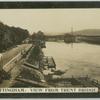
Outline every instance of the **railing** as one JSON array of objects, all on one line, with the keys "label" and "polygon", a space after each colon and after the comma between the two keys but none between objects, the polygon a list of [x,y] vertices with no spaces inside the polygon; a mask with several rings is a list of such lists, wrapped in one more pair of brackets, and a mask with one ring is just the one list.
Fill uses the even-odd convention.
[{"label": "railing", "polygon": [[22,49],[20,53],[19,53],[7,63],[3,66],[3,70],[6,72],[9,72],[16,64],[23,56],[25,54],[26,55],[29,51],[32,46],[29,47],[25,49],[24,48],[24,53],[23,55],[23,51]]},{"label": "railing", "polygon": [[8,72],[11,70],[9,69],[13,69],[12,68],[15,64],[16,62],[20,60],[22,56],[20,52],[17,56],[16,56],[3,66],[3,71],[4,69],[7,73]]}]

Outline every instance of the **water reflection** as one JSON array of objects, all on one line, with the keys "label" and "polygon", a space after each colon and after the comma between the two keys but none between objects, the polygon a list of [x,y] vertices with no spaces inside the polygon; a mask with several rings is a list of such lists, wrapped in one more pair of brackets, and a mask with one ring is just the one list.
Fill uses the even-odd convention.
[{"label": "water reflection", "polygon": [[70,77],[72,75],[88,75],[99,80],[100,78],[99,79],[100,71],[100,47],[99,45],[95,45],[84,43],[74,43],[72,48],[71,44],[67,44],[63,42],[47,42],[46,45],[46,49],[43,49],[45,55],[48,56],[53,56],[55,60],[57,67],[57,69],[63,70],[67,70],[67,72],[61,77]]}]

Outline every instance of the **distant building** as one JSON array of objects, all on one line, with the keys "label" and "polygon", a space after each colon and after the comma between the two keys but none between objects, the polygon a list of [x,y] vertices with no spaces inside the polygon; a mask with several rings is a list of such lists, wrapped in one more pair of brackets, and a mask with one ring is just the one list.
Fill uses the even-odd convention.
[{"label": "distant building", "polygon": [[71,34],[66,34],[65,33],[64,42],[69,43],[75,42],[75,36],[74,36]]}]

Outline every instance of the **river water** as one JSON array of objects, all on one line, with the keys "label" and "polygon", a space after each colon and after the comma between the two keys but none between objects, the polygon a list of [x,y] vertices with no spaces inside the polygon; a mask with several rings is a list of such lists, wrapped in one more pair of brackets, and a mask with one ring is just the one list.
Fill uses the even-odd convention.
[{"label": "river water", "polygon": [[57,70],[60,70],[65,71],[65,75],[64,73],[61,77],[65,77],[78,76],[82,76],[87,75],[92,78],[96,79],[100,81],[100,45],[94,45],[86,43],[74,43],[73,45],[71,44],[67,44],[63,42],[48,42],[46,43],[46,47],[47,48],[43,49],[44,54],[47,56],[52,56],[54,59],[56,63]]}]

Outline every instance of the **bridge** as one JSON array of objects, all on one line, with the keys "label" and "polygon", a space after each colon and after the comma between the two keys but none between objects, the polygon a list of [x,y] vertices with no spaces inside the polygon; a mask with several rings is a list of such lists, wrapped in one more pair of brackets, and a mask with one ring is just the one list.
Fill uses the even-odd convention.
[{"label": "bridge", "polygon": [[64,40],[64,35],[55,35],[51,36],[47,35],[49,36],[45,36],[46,41],[53,41]]}]

